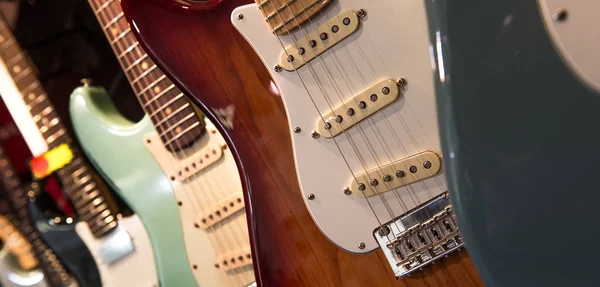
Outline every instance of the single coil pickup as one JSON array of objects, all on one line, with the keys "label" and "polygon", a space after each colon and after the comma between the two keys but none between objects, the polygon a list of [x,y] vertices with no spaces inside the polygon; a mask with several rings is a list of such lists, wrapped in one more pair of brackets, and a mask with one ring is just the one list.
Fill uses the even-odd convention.
[{"label": "single coil pickup", "polygon": [[356,31],[359,26],[359,16],[353,10],[345,10],[340,13],[321,25],[293,44],[289,46],[282,52],[280,60],[280,66],[287,71],[293,71],[298,69],[307,63],[331,48]]},{"label": "single coil pickup", "polygon": [[196,227],[201,228],[205,230],[233,215],[244,208],[244,202],[242,193],[236,193],[228,197],[207,210],[198,214],[195,224]]},{"label": "single coil pickup", "polygon": [[0,216],[0,237],[10,252],[18,259],[18,263],[21,268],[25,270],[30,270],[38,266],[38,262],[33,253],[32,248],[30,244],[16,228],[9,219],[1,215]]},{"label": "single coil pickup", "polygon": [[435,176],[441,170],[441,158],[435,153],[430,151],[426,151],[394,162],[369,171],[365,173],[357,174],[353,180],[350,186],[353,195],[360,197],[370,197],[422,180]]},{"label": "single coil pickup", "polygon": [[250,247],[247,247],[240,250],[224,254],[218,257],[217,261],[214,264],[215,268],[222,269],[220,270],[228,271],[240,268],[247,266],[252,265],[252,256]]},{"label": "single coil pickup", "polygon": [[210,145],[201,149],[191,156],[182,161],[177,165],[176,170],[172,171],[169,176],[172,181],[176,180],[182,182],[195,175],[201,171],[207,168],[222,158],[223,154],[223,148],[218,145]]},{"label": "single coil pickup", "polygon": [[333,110],[322,115],[322,118],[318,120],[316,130],[323,138],[332,138],[347,130],[358,123],[382,109],[399,98],[400,94],[398,85],[393,79],[385,79],[377,83],[371,87],[363,91]]}]

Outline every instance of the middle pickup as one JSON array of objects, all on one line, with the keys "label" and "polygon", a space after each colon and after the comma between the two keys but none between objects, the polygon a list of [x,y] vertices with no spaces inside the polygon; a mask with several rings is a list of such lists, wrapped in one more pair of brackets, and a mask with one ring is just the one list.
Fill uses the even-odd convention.
[{"label": "middle pickup", "polygon": [[332,138],[385,107],[399,98],[400,94],[400,90],[396,82],[391,79],[386,79],[377,83],[373,86],[365,90],[331,111],[323,114],[321,119],[317,122],[317,132],[325,138]]}]

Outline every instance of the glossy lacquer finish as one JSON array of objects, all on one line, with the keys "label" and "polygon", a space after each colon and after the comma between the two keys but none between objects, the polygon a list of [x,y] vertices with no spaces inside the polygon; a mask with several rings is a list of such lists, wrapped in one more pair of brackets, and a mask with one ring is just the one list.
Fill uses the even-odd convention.
[{"label": "glossy lacquer finish", "polygon": [[[132,123],[121,115],[111,101],[104,89],[95,87],[79,87],[71,94],[70,111],[76,133],[83,149],[92,163],[103,176],[127,203],[141,220],[150,239],[155,260],[156,268],[161,286],[197,286],[196,282],[191,272],[184,246],[183,235],[177,203],[167,178],[144,145],[144,137],[153,131],[153,127],[147,116],[137,123]],[[136,266],[121,266],[121,274],[130,268],[132,273],[136,271]],[[137,278],[141,284],[150,278]],[[144,236],[144,234],[130,234],[135,240],[135,236]],[[138,242],[138,253],[143,251]],[[142,254],[133,256],[147,257]],[[112,279],[119,281],[119,277]],[[109,276],[114,274],[104,274]]]},{"label": "glossy lacquer finish", "polygon": [[382,253],[378,252],[367,255],[353,255],[338,249],[323,236],[312,220],[301,197],[295,170],[289,128],[284,108],[267,71],[252,49],[230,23],[231,10],[250,2],[244,1],[225,1],[210,10],[205,11],[191,7],[184,9],[176,5],[166,6],[157,1],[123,1],[123,8],[148,53],[186,94],[190,95],[224,135],[236,158],[244,185],[257,282],[263,286],[468,286],[481,284],[465,252],[461,252],[409,278],[396,280]]},{"label": "glossy lacquer finish", "polygon": [[597,133],[600,122],[600,97],[582,84],[570,71],[556,52],[546,32],[536,1],[479,1],[475,0],[441,1],[430,1],[431,15],[437,19],[433,37],[439,39],[437,59],[438,73],[438,109],[444,150],[451,196],[464,238],[478,270],[488,286],[596,286],[599,250],[595,247],[600,233],[598,229],[598,170],[600,138]]}]

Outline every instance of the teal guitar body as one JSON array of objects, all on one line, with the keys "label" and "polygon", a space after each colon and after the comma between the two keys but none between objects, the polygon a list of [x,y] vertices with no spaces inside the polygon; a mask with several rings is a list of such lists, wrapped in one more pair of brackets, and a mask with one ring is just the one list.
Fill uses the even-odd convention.
[{"label": "teal guitar body", "polygon": [[[144,145],[144,136],[155,131],[147,116],[136,124],[127,120],[117,111],[104,89],[93,87],[79,87],[71,94],[70,111],[75,132],[86,155],[102,176],[128,205],[143,224],[143,228],[132,228],[127,230],[136,248],[129,256],[138,256],[138,261],[154,264],[161,287],[197,286],[187,258],[178,206],[167,178]],[[100,267],[102,279],[112,281],[114,286],[127,286],[126,279],[136,272],[136,268],[140,268],[139,264],[117,264]],[[97,245],[92,236],[82,236],[86,244]],[[145,247],[143,241],[137,238],[149,237],[149,245]],[[127,229],[126,218],[121,218],[119,223]],[[133,279],[142,282],[141,278]]]},{"label": "teal guitar body", "polygon": [[600,1],[546,0],[528,1],[428,0],[428,4],[436,81],[437,107],[446,172],[451,198],[468,251],[487,286],[598,286],[598,210],[600,196],[598,192],[600,104],[599,17]]}]

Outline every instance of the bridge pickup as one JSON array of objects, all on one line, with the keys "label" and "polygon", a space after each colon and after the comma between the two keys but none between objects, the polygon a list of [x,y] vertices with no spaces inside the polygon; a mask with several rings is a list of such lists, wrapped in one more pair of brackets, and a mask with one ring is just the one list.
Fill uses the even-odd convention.
[{"label": "bridge pickup", "polygon": [[323,114],[321,119],[317,122],[317,131],[322,136],[326,138],[332,138],[346,130],[375,113],[399,98],[399,88],[395,81],[390,79],[386,79],[381,81],[347,101],[330,112]]},{"label": "bridge pickup", "polygon": [[190,157],[186,159],[181,161],[177,166],[176,170],[170,173],[169,176],[171,180],[177,180],[181,182],[186,180],[200,172],[216,162],[223,156],[222,147],[218,145],[210,145],[200,150]]},{"label": "bridge pickup", "polygon": [[357,174],[353,180],[350,187],[353,194],[359,197],[370,197],[422,180],[432,177],[440,171],[441,167],[441,158],[435,153],[430,151],[426,151],[421,153],[405,158],[369,171],[365,173]]},{"label": "bridge pickup", "polygon": [[225,271],[228,271],[244,267],[244,266],[248,266],[252,264],[252,256],[250,247],[247,247],[240,250],[224,254],[218,257],[217,261],[214,264],[215,268],[221,269]]},{"label": "bridge pickup", "polygon": [[196,224],[201,228],[205,230],[231,216],[244,208],[244,202],[242,193],[238,193],[230,196],[215,205],[208,210],[197,215]]},{"label": "bridge pickup", "polygon": [[397,278],[405,276],[461,248],[464,244],[456,223],[456,219],[448,198],[448,194],[444,193],[403,215],[389,222],[385,223],[374,231],[375,238],[381,247]]},{"label": "bridge pickup", "polygon": [[287,71],[295,71],[331,48],[356,31],[359,26],[359,17],[353,10],[346,10],[321,25],[311,32],[307,34],[302,38],[296,41],[293,45],[289,46],[281,53],[280,66]]}]

